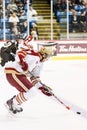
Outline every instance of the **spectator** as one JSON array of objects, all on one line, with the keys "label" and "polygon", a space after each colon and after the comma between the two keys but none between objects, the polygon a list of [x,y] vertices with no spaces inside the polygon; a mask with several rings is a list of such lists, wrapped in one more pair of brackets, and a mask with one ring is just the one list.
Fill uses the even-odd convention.
[{"label": "spectator", "polygon": [[74,5],[72,1],[70,0],[69,1],[69,23],[72,23],[73,13],[74,11],[75,13]]},{"label": "spectator", "polygon": [[21,32],[23,34],[27,32],[27,21],[26,20],[24,21],[19,23],[20,30],[20,34]]},{"label": "spectator", "polygon": [[69,10],[73,12],[74,8],[74,3],[70,0],[69,1]]},{"label": "spectator", "polygon": [[13,24],[12,33],[16,35],[19,35],[20,34],[19,29],[17,25],[18,24],[14,22]]},{"label": "spectator", "polygon": [[26,14],[25,10],[20,10],[19,14],[18,12],[18,16],[20,20],[21,21],[25,21],[27,18],[27,12]]},{"label": "spectator", "polygon": [[29,24],[29,30],[30,28],[29,33],[30,33],[32,27],[32,23],[35,23],[36,25],[37,21],[37,11],[34,9],[33,8],[31,4],[29,6],[29,10],[27,16],[28,14]]},{"label": "spectator", "polygon": [[80,24],[81,32],[87,32],[87,27],[86,18],[84,14],[84,11],[81,15],[81,20]]},{"label": "spectator", "polygon": [[16,4],[18,8],[18,9],[19,14],[22,9],[23,11],[23,5],[21,1],[17,1],[19,2],[16,2]]},{"label": "spectator", "polygon": [[10,28],[11,32],[15,34],[15,35],[19,35],[19,30],[18,25],[19,19],[17,15],[16,16],[16,12],[12,12],[10,17],[9,18]]},{"label": "spectator", "polygon": [[53,10],[55,14],[56,15],[58,7],[58,2],[59,1],[55,0],[53,2]]},{"label": "spectator", "polygon": [[36,23],[37,21],[37,13],[35,9],[34,10],[31,4],[29,7],[29,9],[28,16],[30,24],[30,27],[32,23]]},{"label": "spectator", "polygon": [[[27,3],[27,0],[21,0],[22,3],[25,4]],[[28,1],[31,3],[29,4],[32,4],[32,0]]]},{"label": "spectator", "polygon": [[34,22],[32,25],[31,32],[30,32],[32,37],[33,37],[34,40],[38,40],[38,35],[37,26]]},{"label": "spectator", "polygon": [[83,0],[75,0],[75,4],[82,5],[83,4]]},{"label": "spectator", "polygon": [[85,7],[81,15],[81,27],[83,32],[87,32],[87,4],[86,2]]},{"label": "spectator", "polygon": [[3,2],[4,1],[0,0],[0,18],[4,17],[3,16]]},{"label": "spectator", "polygon": [[85,14],[86,21],[87,23],[87,2],[85,5],[85,9],[83,11],[84,16]]},{"label": "spectator", "polygon": [[85,5],[87,2],[87,0],[82,1],[84,2]]},{"label": "spectator", "polygon": [[80,26],[79,22],[80,24],[80,17],[78,16],[76,11],[73,11],[73,15],[72,24],[72,31],[75,32],[79,32]]},{"label": "spectator", "polygon": [[66,10],[66,5],[67,7],[66,0],[60,0],[60,4],[61,8],[63,11]]},{"label": "spectator", "polygon": [[18,8],[16,4],[15,2],[14,4],[14,0],[13,0],[7,5],[8,15],[11,11],[12,13],[15,9],[17,12]]}]

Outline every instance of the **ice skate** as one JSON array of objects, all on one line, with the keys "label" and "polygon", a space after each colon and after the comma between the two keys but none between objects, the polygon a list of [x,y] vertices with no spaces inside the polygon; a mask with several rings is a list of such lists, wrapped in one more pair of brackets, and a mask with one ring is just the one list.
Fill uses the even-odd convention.
[{"label": "ice skate", "polygon": [[22,112],[23,110],[19,105],[15,105],[13,102],[13,99],[16,97],[14,96],[13,98],[9,99],[6,103],[6,107],[7,107],[9,111],[15,114],[19,112]]}]

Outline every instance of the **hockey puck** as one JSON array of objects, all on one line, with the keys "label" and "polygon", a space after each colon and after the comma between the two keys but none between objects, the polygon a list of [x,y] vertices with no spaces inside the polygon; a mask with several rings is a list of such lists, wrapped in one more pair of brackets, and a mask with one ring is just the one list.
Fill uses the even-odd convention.
[{"label": "hockey puck", "polygon": [[81,112],[77,112],[77,114],[81,114]]}]

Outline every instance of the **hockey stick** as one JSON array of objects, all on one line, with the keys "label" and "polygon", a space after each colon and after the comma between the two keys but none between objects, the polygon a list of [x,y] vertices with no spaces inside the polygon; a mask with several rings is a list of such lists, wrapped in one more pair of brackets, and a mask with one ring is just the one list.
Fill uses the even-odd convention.
[{"label": "hockey stick", "polygon": [[[39,82],[40,84],[46,88],[51,95],[55,98],[57,102],[61,104],[68,110],[70,110],[74,113],[80,115],[85,118],[87,119],[87,110],[85,110],[81,108],[76,105],[71,103],[72,102],[66,101],[66,100],[55,95],[45,84],[40,81]],[[36,78],[29,70],[28,72],[35,78]],[[67,106],[67,104],[68,104],[68,105]]]},{"label": "hockey stick", "polygon": [[[51,95],[52,93],[52,95],[56,100],[56,101],[66,108],[66,109],[72,111],[74,114],[81,115],[79,116],[83,117],[87,119],[87,110],[85,110],[82,108],[81,108],[78,106],[74,104],[73,104],[70,102],[64,99],[57,96],[51,91],[49,89],[50,93]],[[40,81],[41,84],[46,87],[47,86]]]},{"label": "hockey stick", "polygon": [[[69,110],[70,110],[70,107],[68,106],[62,101],[49,89],[48,89],[46,85],[40,81],[39,82],[40,84],[46,88],[47,88],[51,95],[59,102],[66,108]],[[28,72],[36,79],[36,78],[29,70]]]}]

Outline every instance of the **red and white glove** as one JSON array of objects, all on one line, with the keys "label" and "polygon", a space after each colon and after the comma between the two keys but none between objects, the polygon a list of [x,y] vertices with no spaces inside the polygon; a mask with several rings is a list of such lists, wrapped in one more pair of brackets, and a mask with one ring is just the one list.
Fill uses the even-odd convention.
[{"label": "red and white glove", "polygon": [[24,44],[27,45],[29,41],[30,42],[32,40],[32,36],[31,35],[29,36],[24,40]]},{"label": "red and white glove", "polygon": [[52,89],[50,87],[41,85],[42,84],[38,81],[35,85],[35,87],[39,90],[44,94],[47,96],[52,96],[52,92],[51,94]]},{"label": "red and white glove", "polygon": [[52,96],[51,90],[52,91],[48,86],[47,88],[42,86],[42,87],[37,88],[42,91],[41,92],[47,96]]},{"label": "red and white glove", "polygon": [[49,87],[45,85],[42,85],[40,82],[40,81],[39,77],[35,78],[33,76],[29,79],[31,79],[33,86],[40,90],[41,90],[41,92],[47,96],[52,96],[52,92],[51,94],[52,89]]}]

